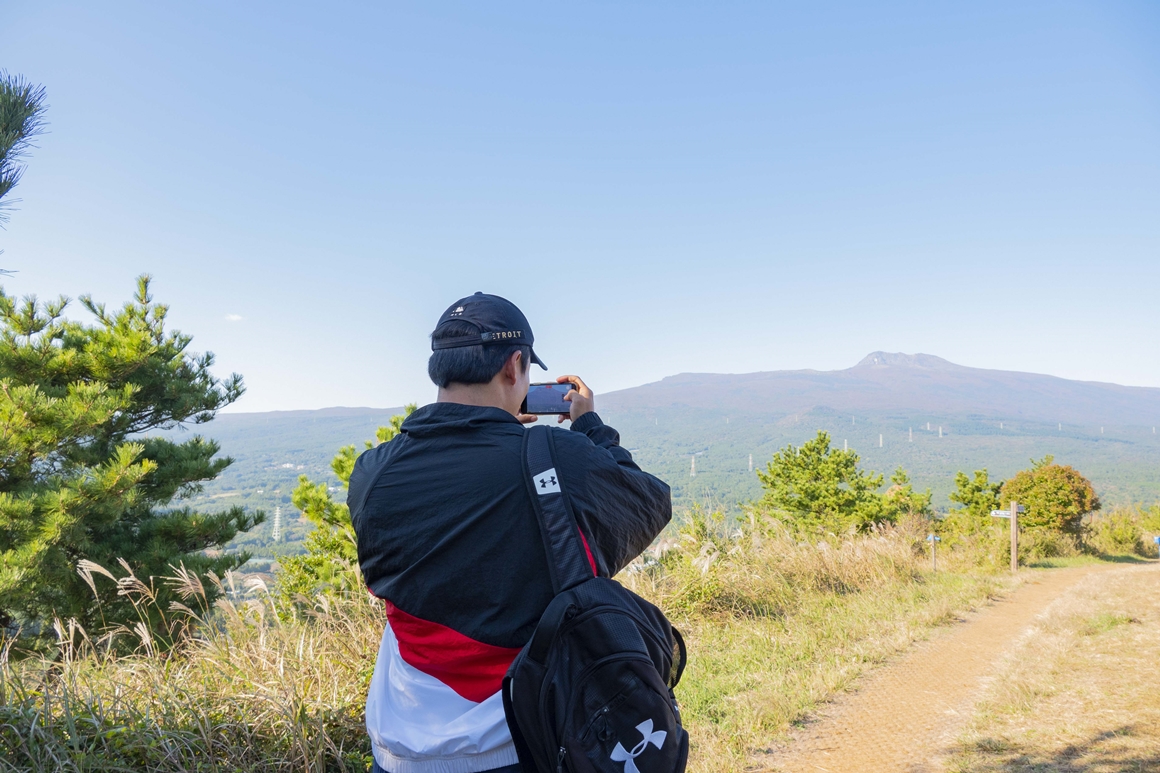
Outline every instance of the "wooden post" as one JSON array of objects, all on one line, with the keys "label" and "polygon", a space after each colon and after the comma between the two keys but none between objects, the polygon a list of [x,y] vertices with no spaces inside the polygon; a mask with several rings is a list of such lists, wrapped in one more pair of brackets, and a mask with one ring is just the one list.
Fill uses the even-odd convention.
[{"label": "wooden post", "polygon": [[936,543],[934,539],[933,540],[934,535],[932,533],[931,546],[932,572],[937,571],[936,556]]},{"label": "wooden post", "polygon": [[1018,504],[1013,500],[1010,504],[1010,566],[1013,573],[1017,572],[1018,568]]}]

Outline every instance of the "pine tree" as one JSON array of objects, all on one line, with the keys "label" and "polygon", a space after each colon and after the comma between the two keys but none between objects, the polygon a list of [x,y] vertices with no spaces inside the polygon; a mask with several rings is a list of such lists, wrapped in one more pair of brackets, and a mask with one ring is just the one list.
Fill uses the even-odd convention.
[{"label": "pine tree", "polygon": [[883,475],[858,469],[859,457],[855,451],[831,448],[829,434],[820,430],[816,437],[797,448],[790,444],[775,454],[765,470],[756,472],[765,490],[763,498],[756,503],[761,510],[801,530],[841,533],[853,528],[864,529],[887,518],[882,495],[876,491],[883,483]]},{"label": "pine tree", "polygon": [[990,513],[1001,506],[999,493],[1003,485],[1003,481],[991,482],[986,468],[973,472],[973,478],[960,471],[955,474],[956,490],[948,495],[951,501],[957,503],[961,507],[950,509],[947,521],[948,530],[957,534],[966,535],[979,533],[996,525]]},{"label": "pine tree", "polygon": [[[180,564],[202,577],[236,568],[249,559],[247,554],[212,555],[206,550],[219,547],[265,518],[237,507],[214,515],[197,512],[179,503],[222,472],[233,460],[216,457],[219,445],[196,435],[180,443],[155,433],[181,425],[204,423],[243,394],[242,378],[236,374],[220,381],[210,373],[214,355],[189,353],[190,336],[164,328],[168,307],[152,302],[148,276],[141,276],[134,299],[115,313],[85,295],[80,302],[96,319],[91,325],[64,318],[68,298],[42,304],[33,296],[19,302],[0,291],[0,626],[36,636],[55,618],[75,618],[83,625],[137,621],[137,614],[113,584],[98,578],[93,587],[77,572],[82,558],[110,568],[123,558],[139,577],[171,575]],[[156,610],[169,607],[164,588]],[[212,602],[214,584],[205,583]]]},{"label": "pine tree", "polygon": [[915,491],[909,476],[903,467],[898,467],[891,477],[891,485],[883,496],[884,511],[890,521],[895,521],[902,517],[918,517],[933,518],[931,489],[927,488],[924,493]]}]

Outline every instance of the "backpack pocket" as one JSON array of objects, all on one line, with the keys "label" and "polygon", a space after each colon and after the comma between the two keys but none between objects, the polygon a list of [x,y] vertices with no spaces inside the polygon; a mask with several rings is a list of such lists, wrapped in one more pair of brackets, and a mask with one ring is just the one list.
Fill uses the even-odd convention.
[{"label": "backpack pocket", "polygon": [[584,678],[577,682],[558,767],[573,773],[668,773],[684,769],[688,753],[688,734],[681,726],[668,687],[662,684],[652,661],[641,656],[621,655],[602,659],[586,670]]}]

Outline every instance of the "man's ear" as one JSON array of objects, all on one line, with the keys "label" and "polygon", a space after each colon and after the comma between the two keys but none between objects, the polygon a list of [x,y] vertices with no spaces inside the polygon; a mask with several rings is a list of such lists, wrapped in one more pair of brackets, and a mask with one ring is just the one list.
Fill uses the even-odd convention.
[{"label": "man's ear", "polygon": [[506,383],[513,385],[517,383],[523,372],[522,367],[522,352],[516,350],[506,360],[502,371]]}]

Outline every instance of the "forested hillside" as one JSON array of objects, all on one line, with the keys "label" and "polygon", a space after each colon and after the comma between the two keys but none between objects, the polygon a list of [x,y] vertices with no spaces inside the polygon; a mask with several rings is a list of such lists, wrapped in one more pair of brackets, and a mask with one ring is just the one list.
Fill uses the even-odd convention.
[{"label": "forested hillside", "polygon": [[749,469],[749,454],[757,467],[788,443],[801,444],[821,429],[830,433],[837,445],[846,443],[861,454],[864,467],[887,473],[901,465],[910,472],[917,488],[932,488],[936,508],[946,509],[955,471],[987,468],[994,478],[1004,478],[1027,466],[1029,459],[1049,454],[1088,473],[1107,503],[1156,500],[1160,495],[1160,389],[1072,381],[1045,375],[966,368],[933,356],[874,352],[850,369],[828,372],[806,370],[747,374],[682,374],[602,397],[600,412],[621,431],[627,446],[639,449],[639,461],[671,482],[677,501],[709,500],[726,507],[758,495],[760,485]]},{"label": "forested hillside", "polygon": [[[847,444],[861,454],[864,467],[888,474],[900,465],[909,471],[917,489],[932,488],[936,509],[946,509],[955,472],[987,468],[995,479],[1005,478],[1047,454],[1088,474],[1107,504],[1160,500],[1160,389],[1072,381],[1048,376],[962,367],[929,355],[902,355],[877,352],[850,369],[835,371],[789,371],[748,374],[683,374],[627,390],[598,395],[597,408],[642,465],[671,484],[678,510],[698,500],[728,509],[759,495],[760,485],[748,462],[759,468],[782,446],[806,442],[820,429],[830,432],[836,446]],[[299,474],[338,486],[328,463],[339,446],[364,443],[397,409],[334,408],[325,410],[222,415],[199,431],[212,437],[237,461],[200,496],[199,506],[243,505],[267,510],[267,522],[238,539],[260,559],[297,550],[305,529],[288,499]],[[283,533],[280,545],[271,543],[274,507],[282,507]]]}]

